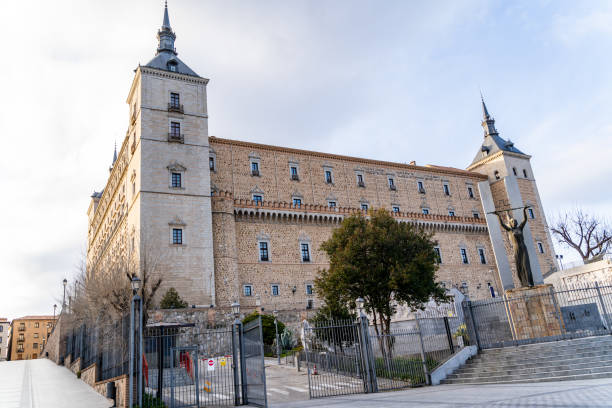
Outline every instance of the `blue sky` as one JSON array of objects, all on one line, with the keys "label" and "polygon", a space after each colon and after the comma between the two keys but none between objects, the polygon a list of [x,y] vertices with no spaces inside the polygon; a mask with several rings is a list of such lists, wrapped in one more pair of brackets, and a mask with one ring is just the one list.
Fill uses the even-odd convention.
[{"label": "blue sky", "polygon": [[[482,136],[479,94],[481,89],[500,133],[529,154],[548,218],[577,206],[606,217],[612,207],[612,195],[609,185],[612,178],[612,72],[610,68],[612,35],[612,3],[592,1],[327,1],[221,1],[171,0],[169,7],[179,55],[195,72],[211,79],[208,97],[211,135],[393,161],[437,164],[465,168],[478,150]],[[52,312],[52,304],[61,301],[61,280],[72,275],[85,249],[86,212],[91,192],[104,186],[115,140],[120,144],[127,128],[128,108],[125,101],[136,65],[154,57],[163,6],[162,1],[60,1],[11,2],[4,5],[6,57],[1,69],[0,127],[3,136],[2,181],[0,256],[3,283],[0,288],[0,315],[10,316]],[[571,252],[562,251],[570,261]]]}]

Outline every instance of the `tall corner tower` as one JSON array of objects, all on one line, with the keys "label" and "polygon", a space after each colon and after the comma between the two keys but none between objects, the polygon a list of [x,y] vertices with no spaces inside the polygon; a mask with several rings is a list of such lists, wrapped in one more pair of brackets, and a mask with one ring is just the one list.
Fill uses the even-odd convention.
[{"label": "tall corner tower", "polygon": [[517,149],[511,141],[503,139],[496,130],[494,118],[490,115],[483,99],[481,99],[483,118],[484,139],[480,148],[474,159],[467,169],[487,175],[489,179],[478,184],[491,240],[500,276],[504,289],[511,289],[519,284],[512,248],[506,233],[501,227],[498,218],[491,212],[515,209],[504,213],[502,217],[508,225],[510,215],[520,223],[523,219],[522,206],[529,206],[527,223],[524,230],[526,244],[535,284],[543,283],[543,276],[555,268],[555,255],[551,237],[532,168],[530,164],[530,156]]},{"label": "tall corner tower", "polygon": [[129,237],[134,244],[141,272],[146,268],[152,276],[160,276],[163,280],[157,296],[162,296],[168,288],[174,287],[189,304],[210,305],[215,304],[214,270],[210,173],[208,161],[209,153],[207,104],[206,88],[209,80],[198,75],[179,58],[175,46],[176,35],[172,29],[166,3],[162,25],[157,34],[158,45],[155,57],[143,66],[138,66],[127,100],[130,110],[129,126],[127,135],[130,159],[128,191],[133,195]]}]

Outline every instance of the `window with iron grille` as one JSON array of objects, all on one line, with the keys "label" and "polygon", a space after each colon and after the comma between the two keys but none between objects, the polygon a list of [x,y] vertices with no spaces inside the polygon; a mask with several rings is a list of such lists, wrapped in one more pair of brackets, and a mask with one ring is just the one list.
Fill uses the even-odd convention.
[{"label": "window with iron grille", "polygon": [[299,209],[301,206],[301,199],[299,198],[293,198],[293,203],[294,207],[298,207]]},{"label": "window with iron grille", "polygon": [[399,213],[400,211],[400,207],[398,206],[393,206],[392,209],[393,213]]},{"label": "window with iron grille", "polygon": [[368,204],[364,203],[361,204],[361,209],[365,211],[369,210],[368,209]]},{"label": "window with iron grille", "polygon": [[479,248],[478,251],[480,259],[481,264],[485,264],[487,263],[486,261],[485,252],[483,248]]},{"label": "window with iron grille", "polygon": [[172,108],[179,108],[180,104],[180,97],[178,93],[171,93],[170,96],[170,103]]},{"label": "window with iron grille", "polygon": [[428,208],[422,208],[422,212],[424,215],[428,215],[430,212]]},{"label": "window with iron grille", "polygon": [[388,182],[390,190],[391,189],[395,189],[394,179],[392,178],[388,178]]},{"label": "window with iron grille", "polygon": [[172,232],[172,240],[173,244],[178,245],[182,245],[183,242],[182,229],[178,228],[174,228]]},{"label": "window with iron grille", "polygon": [[250,285],[245,285],[244,284],[243,289],[244,296],[252,296],[252,286]]},{"label": "window with iron grille", "polygon": [[460,251],[463,264],[468,264],[469,262],[466,249],[465,248],[461,248]]},{"label": "window with iron grille", "polygon": [[330,170],[326,170],[325,173],[325,180],[327,184],[331,184],[333,183],[332,172]]},{"label": "window with iron grille", "polygon": [[420,193],[425,193],[424,184],[422,181],[418,181],[417,184],[419,194]]},{"label": "window with iron grille", "polygon": [[364,179],[362,174],[357,174],[357,182],[359,186],[364,186]]},{"label": "window with iron grille", "polygon": [[479,219],[479,213],[477,212],[473,212],[473,218],[478,219]]},{"label": "window with iron grille", "polygon": [[453,217],[455,216],[455,212],[453,210],[449,210],[448,215],[449,213],[449,216]]},{"label": "window with iron grille", "polygon": [[178,122],[171,122],[170,131],[171,137],[178,138],[180,138],[181,128],[180,123]]},{"label": "window with iron grille", "polygon": [[312,295],[313,293],[313,285],[311,284],[306,284],[306,294],[308,295]]},{"label": "window with iron grille", "polygon": [[467,189],[468,190],[468,194],[469,198],[473,199],[474,197],[474,195],[473,188],[468,186]]},{"label": "window with iron grille", "polygon": [[263,242],[259,242],[260,260],[261,261],[269,261],[269,255],[268,244],[269,243],[261,241]]},{"label": "window with iron grille", "polygon": [[256,205],[261,205],[263,201],[263,196],[261,195],[254,194],[253,197],[253,201],[254,201]]},{"label": "window with iron grille", "polygon": [[215,159],[213,157],[209,157],[209,168],[211,171],[215,171]]},{"label": "window with iron grille", "polygon": [[290,169],[291,179],[293,180],[297,180],[299,179],[298,172],[298,168],[295,166],[291,166]]},{"label": "window with iron grille", "polygon": [[301,246],[301,253],[302,261],[305,262],[310,262],[310,257],[309,244],[307,243],[302,243]]},{"label": "window with iron grille", "polygon": [[279,285],[272,285],[271,287],[271,291],[273,296],[278,296],[279,294]]},{"label": "window with iron grille", "polygon": [[251,162],[251,169],[252,173],[258,173],[259,171],[259,167],[258,162]]},{"label": "window with iron grille", "polygon": [[181,173],[179,173],[173,172],[171,175],[171,184],[173,188],[178,188],[182,187]]},{"label": "window with iron grille", "polygon": [[336,202],[334,201],[328,201],[328,204],[330,208],[335,208],[336,206]]}]

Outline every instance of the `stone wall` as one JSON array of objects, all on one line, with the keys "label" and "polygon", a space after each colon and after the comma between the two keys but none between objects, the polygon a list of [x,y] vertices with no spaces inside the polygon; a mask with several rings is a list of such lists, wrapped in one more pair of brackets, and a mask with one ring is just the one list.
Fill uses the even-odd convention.
[{"label": "stone wall", "polygon": [[63,353],[65,345],[63,345],[61,341],[63,324],[63,314],[60,315],[51,333],[47,338],[45,345],[39,357],[40,358],[47,358],[59,365],[59,358]]}]

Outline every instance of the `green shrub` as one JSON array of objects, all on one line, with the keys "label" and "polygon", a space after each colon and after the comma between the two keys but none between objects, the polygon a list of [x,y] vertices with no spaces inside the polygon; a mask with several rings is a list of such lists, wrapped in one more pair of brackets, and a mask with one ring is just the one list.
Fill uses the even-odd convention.
[{"label": "green shrub", "polygon": [[[265,345],[273,345],[275,340],[276,335],[274,321],[274,316],[264,314],[260,315],[256,310],[254,312],[245,317],[242,322],[244,324],[248,323],[254,320],[259,316],[261,316],[262,323],[262,327],[263,339]],[[278,328],[279,336],[285,329],[285,325],[280,321],[278,321]]]},{"label": "green shrub", "polygon": [[[144,393],[143,398],[143,408],[168,408],[162,400],[157,398],[152,395]],[[140,406],[138,405],[134,405],[134,408],[140,408]]]},{"label": "green shrub", "polygon": [[79,378],[80,380],[81,376],[81,372],[79,369],[76,373],[77,378]]},{"label": "green shrub", "polygon": [[160,303],[160,309],[170,309],[187,308],[189,304],[181,298],[175,288],[172,287],[171,286],[163,297]]},{"label": "green shrub", "polygon": [[[387,365],[382,357],[377,357],[375,361],[376,373],[377,377],[400,380],[409,382],[412,385],[418,385],[426,383],[426,377],[423,368],[423,364],[421,358],[412,358],[398,357],[391,359],[388,365]],[[434,368],[438,366],[438,361],[428,357],[426,360],[427,367],[430,373]]]}]

